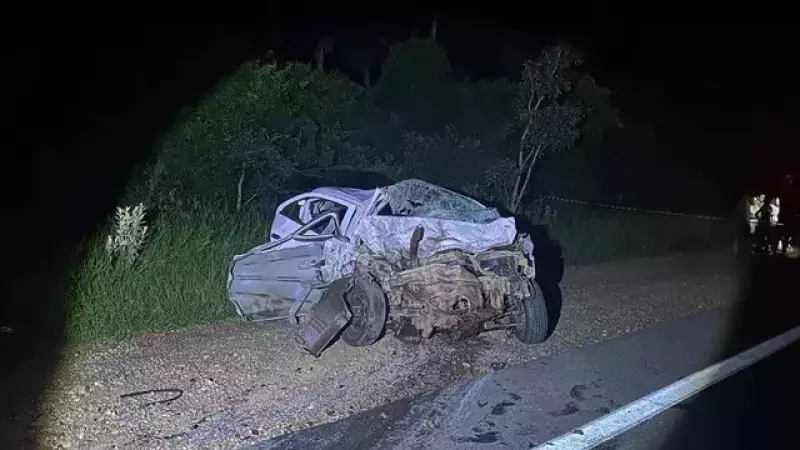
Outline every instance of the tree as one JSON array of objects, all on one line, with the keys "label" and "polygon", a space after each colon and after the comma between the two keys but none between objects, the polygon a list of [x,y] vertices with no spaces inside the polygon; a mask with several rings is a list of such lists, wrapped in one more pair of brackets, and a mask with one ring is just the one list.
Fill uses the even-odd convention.
[{"label": "tree", "polygon": [[592,109],[580,126],[581,136],[575,147],[568,152],[564,152],[546,160],[536,169],[531,182],[535,190],[562,196],[600,202],[620,201],[616,191],[610,188],[609,176],[619,169],[620,162],[608,156],[619,150],[608,141],[614,138],[618,130],[622,128],[622,122],[619,113],[612,103],[613,91],[597,84],[589,74],[583,74],[574,78],[574,86],[569,96],[569,101],[579,103]]},{"label": "tree", "polygon": [[597,85],[596,81],[590,75],[582,75],[576,82],[572,93],[573,101],[591,107],[591,113],[581,125],[581,143],[593,147],[601,145],[604,139],[609,132],[623,127],[623,123],[617,109],[612,106],[611,96],[615,93],[610,89]]},{"label": "tree", "polygon": [[[499,187],[506,207],[513,213],[517,211],[523,198],[527,191],[534,168],[541,157],[547,153],[555,153],[571,148],[580,136],[580,124],[590,108],[582,103],[567,101],[567,94],[572,90],[571,69],[581,62],[570,46],[561,45],[546,48],[537,60],[525,62],[515,105],[515,119],[509,130],[511,134],[519,133],[519,140],[513,164],[508,161],[495,165],[494,171],[500,170],[506,172],[501,176],[490,177],[495,183],[508,184]],[[507,175],[510,168],[511,178]]]},{"label": "tree", "polygon": [[334,46],[334,40],[331,36],[326,36],[319,39],[317,45],[315,52],[316,70],[323,71],[325,70],[325,57],[333,52]]},{"label": "tree", "polygon": [[190,109],[165,137],[157,150],[155,159],[147,164],[141,176],[129,189],[129,201],[141,201],[160,210],[180,209],[182,203],[220,199],[240,210],[253,200],[279,194],[284,181],[293,171],[334,164],[339,155],[354,153],[360,157],[367,152],[349,142],[354,130],[358,130],[366,95],[361,88],[337,74],[312,69],[310,65],[297,63],[249,62],[242,65],[237,72],[222,81],[202,102]]},{"label": "tree", "polygon": [[339,38],[335,50],[334,58],[338,66],[343,68],[344,72],[351,73],[354,80],[358,80],[368,91],[372,90],[373,67],[380,61],[380,57],[385,45],[380,39],[376,37],[377,33],[361,33],[357,34],[349,34]]},{"label": "tree", "polygon": [[454,83],[451,65],[443,48],[430,39],[414,38],[392,46],[382,68],[382,74],[374,90],[376,103],[380,107],[397,115],[400,121],[419,132],[426,133],[434,133],[443,131],[444,127],[452,122],[458,96],[458,85]]}]

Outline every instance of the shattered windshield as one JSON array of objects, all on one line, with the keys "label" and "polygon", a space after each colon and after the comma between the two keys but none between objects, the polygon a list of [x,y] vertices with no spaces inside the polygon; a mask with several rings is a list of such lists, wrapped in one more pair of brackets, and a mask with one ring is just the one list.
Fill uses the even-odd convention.
[{"label": "shattered windshield", "polygon": [[398,215],[417,217],[425,217],[446,220],[454,220],[475,223],[484,223],[498,219],[500,215],[496,209],[487,207],[474,200],[443,188],[417,179],[408,179],[384,188],[393,214]]}]

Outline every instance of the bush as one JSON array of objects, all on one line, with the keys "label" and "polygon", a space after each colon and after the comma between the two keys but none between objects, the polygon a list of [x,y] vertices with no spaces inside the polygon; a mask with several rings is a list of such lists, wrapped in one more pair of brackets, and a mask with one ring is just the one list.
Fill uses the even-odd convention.
[{"label": "bush", "polygon": [[343,153],[359,153],[360,149],[350,147],[348,141],[364,116],[365,92],[359,86],[336,74],[328,74],[313,70],[306,64],[291,63],[282,66],[272,63],[249,62],[241,66],[237,72],[220,82],[210,95],[196,107],[186,111],[182,118],[163,140],[153,161],[149,162],[129,194],[128,202],[142,201],[161,210],[169,210],[181,206],[192,198],[206,202],[224,199],[228,205],[245,203],[243,198],[273,195],[280,190],[283,182],[293,170],[330,165]]},{"label": "bush", "polygon": [[104,246],[107,230],[87,241],[86,256],[77,270],[68,297],[69,301],[68,336],[79,339],[112,336],[123,336],[132,332],[164,330],[220,320],[236,314],[232,304],[226,300],[226,271],[234,254],[239,254],[264,241],[266,224],[260,223],[253,217],[234,217],[210,209],[188,215],[163,215],[152,224],[152,236],[144,249],[133,264],[121,266],[112,264]]}]

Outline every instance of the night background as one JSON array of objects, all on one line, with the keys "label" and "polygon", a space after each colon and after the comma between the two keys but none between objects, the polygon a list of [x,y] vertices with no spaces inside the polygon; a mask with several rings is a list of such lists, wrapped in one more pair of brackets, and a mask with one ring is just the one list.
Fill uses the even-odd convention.
[{"label": "night background", "polygon": [[[141,288],[132,281],[103,281],[103,269],[84,277],[82,261],[102,261],[102,242],[116,207],[144,202],[152,213],[152,249],[141,256],[147,260],[161,251],[178,260],[183,256],[170,245],[180,239],[158,233],[168,227],[206,243],[185,250],[196,270],[211,274],[236,251],[264,239],[263,222],[295,187],[289,174],[343,165],[387,173],[391,178],[420,177],[510,209],[495,185],[487,185],[492,161],[514,161],[519,129],[505,136],[504,125],[514,122],[513,101],[525,61],[534,60],[548,47],[565,42],[581,53],[584,63],[574,68],[575,82],[588,74],[595,82],[578,101],[599,101],[581,124],[591,123],[596,134],[583,133],[568,149],[543,156],[536,164],[530,185],[516,213],[549,229],[549,236],[560,241],[566,264],[575,265],[729,247],[733,235],[726,220],[700,221],[583,206],[538,197],[555,196],[598,204],[730,218],[741,196],[770,189],[775,177],[798,166],[798,104],[800,87],[792,67],[794,33],[789,25],[666,23],[596,17],[562,21],[528,16],[497,18],[470,16],[441,10],[398,14],[373,21],[293,17],[246,26],[152,25],[145,28],[106,24],[97,29],[51,28],[55,38],[36,35],[9,46],[7,72],[7,163],[2,165],[5,196],[6,276],[0,325],[14,330],[0,336],[5,381],[2,404],[15,427],[8,437],[21,438],[31,405],[55,363],[49,352],[63,344],[62,336],[91,339],[212,322],[231,316],[218,290],[223,281],[164,270],[155,259],[142,268],[164,276]],[[289,74],[275,98],[299,111],[296,116],[276,110],[257,116],[251,128],[237,128],[250,121],[235,111],[247,110],[225,94],[205,106],[206,119],[194,123],[187,117],[227,80],[252,80],[261,76],[257,65],[236,79],[237,67],[247,61],[269,62]],[[162,287],[209,290],[199,300],[215,306],[204,312],[180,312],[187,293],[163,294]],[[420,91],[442,93],[453,103],[439,109],[417,101],[403,83],[418,74]],[[422,43],[408,50],[398,75],[382,78],[390,53],[408,42]],[[169,314],[148,315],[152,298],[167,297]],[[270,140],[260,132],[286,136],[267,156],[258,153]],[[452,70],[449,74],[426,72],[444,55]],[[244,180],[245,198],[235,199],[239,176]],[[321,44],[325,47],[323,71],[316,71]],[[463,158],[463,170],[453,168],[454,154]],[[212,153],[221,148],[236,148],[234,155]],[[134,312],[108,314],[109,305]],[[260,87],[254,98],[266,98],[268,88]],[[429,39],[435,19],[436,40]],[[236,124],[228,131],[217,124]],[[328,96],[318,102],[316,91]],[[413,63],[417,51],[423,63]]]}]

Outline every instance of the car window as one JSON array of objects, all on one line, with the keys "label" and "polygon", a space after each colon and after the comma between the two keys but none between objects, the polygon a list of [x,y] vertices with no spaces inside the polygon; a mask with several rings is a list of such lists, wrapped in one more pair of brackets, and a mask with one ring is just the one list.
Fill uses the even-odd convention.
[{"label": "car window", "polygon": [[336,212],[338,218],[340,223],[343,221],[347,210],[346,206],[336,202],[324,199],[312,199],[309,203],[309,209],[311,216],[311,220],[315,219],[320,216],[330,212]]},{"label": "car window", "polygon": [[389,202],[387,202],[379,208],[375,213],[375,215],[382,216],[390,216],[395,215],[393,211]]},{"label": "car window", "polygon": [[308,199],[302,199],[295,202],[288,204],[278,213],[300,224],[304,223],[301,217],[302,210],[305,203]]},{"label": "car window", "polygon": [[[289,204],[284,207],[280,212],[281,215],[299,224],[303,225],[329,212],[335,212],[340,225],[343,222],[348,208],[344,205],[330,200],[318,198],[305,198]],[[316,234],[321,235],[333,234],[336,225],[332,219],[326,219],[315,225],[305,234]]]}]

